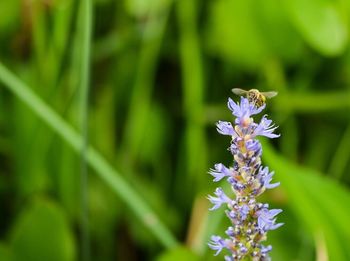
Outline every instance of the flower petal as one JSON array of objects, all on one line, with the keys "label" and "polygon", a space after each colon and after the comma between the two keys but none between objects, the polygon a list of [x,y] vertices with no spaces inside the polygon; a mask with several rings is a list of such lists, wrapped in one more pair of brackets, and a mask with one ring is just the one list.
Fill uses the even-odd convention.
[{"label": "flower petal", "polygon": [[226,203],[227,204],[231,203],[232,201],[223,191],[220,187],[218,188],[217,188],[214,194],[216,195],[216,197],[212,196],[208,196],[209,201],[215,205],[209,210],[214,210],[220,208],[222,204]]},{"label": "flower petal", "polygon": [[223,178],[227,176],[227,177],[231,176],[231,171],[224,165],[220,163],[216,164],[215,165],[215,169],[210,169],[209,174],[210,174],[214,177],[213,181],[216,182],[220,181]]},{"label": "flower petal", "polygon": [[218,121],[216,125],[217,126],[217,130],[220,134],[233,136],[237,136],[231,123],[230,122],[222,121]]},{"label": "flower petal", "polygon": [[217,251],[214,255],[216,256],[221,252],[223,248],[228,248],[228,247],[225,240],[219,236],[213,235],[212,237],[211,235],[211,240],[208,244],[208,246],[212,249]]},{"label": "flower petal", "polygon": [[267,117],[268,116],[264,115],[260,122],[255,129],[252,135],[252,137],[259,136],[264,136],[270,138],[276,138],[280,136],[279,134],[274,134],[273,131],[278,128],[277,126],[275,127],[273,123],[272,125],[272,120],[267,119]]}]

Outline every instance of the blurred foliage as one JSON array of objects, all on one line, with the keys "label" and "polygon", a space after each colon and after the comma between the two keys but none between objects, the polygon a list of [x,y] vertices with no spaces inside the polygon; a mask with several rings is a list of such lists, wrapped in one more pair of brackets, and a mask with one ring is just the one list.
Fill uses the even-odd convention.
[{"label": "blurred foliage", "polygon": [[[92,20],[80,6],[84,1],[24,0],[0,1],[0,210],[0,260],[82,260],[84,233],[81,193],[81,152],[84,148],[83,113],[88,110],[88,141],[91,146],[85,151],[89,172],[88,201],[91,260],[220,260],[206,246],[210,235],[224,230],[228,223],[222,212],[209,213],[206,197],[215,187],[206,171],[216,162],[230,163],[232,159],[226,149],[230,140],[217,134],[214,125],[217,120],[233,120],[225,106],[231,87],[278,91],[280,95],[268,102],[269,115],[280,127],[281,137],[272,144],[264,144],[264,163],[276,171],[275,179],[283,182],[278,189],[266,193],[260,200],[285,210],[278,219],[286,224],[280,229],[269,233],[269,243],[273,244],[272,259],[278,260],[350,260],[350,251],[346,243],[350,241],[349,212],[350,158],[350,55],[349,48],[350,2],[345,0],[218,0],[210,1],[188,0],[95,0],[92,4]],[[84,105],[84,92],[89,90],[89,103]],[[90,29],[93,33],[90,50],[87,35]],[[83,74],[88,65],[90,69],[89,75]]]},{"label": "blurred foliage", "polygon": [[72,234],[68,225],[65,217],[61,209],[48,202],[41,202],[39,201],[20,214],[19,220],[14,225],[13,237],[11,241],[13,256],[13,260],[56,260],[65,261],[74,260],[75,255]]}]

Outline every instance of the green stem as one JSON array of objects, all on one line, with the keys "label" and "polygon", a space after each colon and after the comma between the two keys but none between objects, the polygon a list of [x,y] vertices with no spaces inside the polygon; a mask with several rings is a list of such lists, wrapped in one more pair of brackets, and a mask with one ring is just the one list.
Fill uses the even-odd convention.
[{"label": "green stem", "polygon": [[[88,164],[95,170],[97,175],[112,188],[112,189],[120,198],[134,213],[140,220],[150,231],[165,247],[170,248],[176,246],[178,242],[165,225],[159,220],[158,216],[154,213],[143,199],[124,179],[121,174],[114,169],[95,149],[89,146],[87,150],[86,159]],[[80,153],[82,149],[83,143],[82,136],[80,135],[50,107],[40,98],[24,83],[13,74],[4,66],[0,62],[0,81],[35,113],[40,118],[62,138],[67,144],[71,146],[76,153]]]},{"label": "green stem", "polygon": [[[281,126],[281,133],[284,133],[280,141],[281,147],[283,154],[288,156],[288,158],[295,160],[297,159],[298,149],[298,135],[299,137],[298,128],[298,123],[295,115],[293,111],[284,111],[280,113],[276,110],[276,114],[278,113],[279,118],[285,120]],[[279,99],[279,97],[284,95],[288,97],[288,87],[284,69],[281,63],[278,59],[272,59],[264,66],[264,70],[266,77],[267,84],[271,90],[278,91],[279,95],[278,97],[273,99],[272,101]]]},{"label": "green stem", "polygon": [[[207,171],[207,156],[206,141],[204,129],[204,106],[203,102],[204,90],[204,84],[200,41],[197,30],[198,4],[198,0],[181,0],[176,2],[177,12],[177,19],[180,32],[179,39],[179,48],[181,60],[183,99],[183,108],[186,119],[185,140],[186,151],[185,155],[187,170],[187,177],[181,178],[181,180],[187,180],[190,182],[186,182],[193,193],[207,187],[207,180],[203,174]],[[204,238],[204,226],[202,226],[195,235],[192,235],[192,243],[190,247],[198,253],[204,252],[206,238]]]},{"label": "green stem", "polygon": [[349,147],[350,141],[350,124],[349,124],[343,135],[335,152],[333,156],[332,160],[330,164],[328,173],[337,179],[340,180],[342,177],[346,168],[346,166],[349,160],[350,152],[350,145]]},{"label": "green stem", "polygon": [[204,107],[203,103],[204,89],[202,62],[200,47],[197,30],[197,0],[182,0],[177,2],[177,6],[178,22],[180,30],[179,46],[180,48],[182,75],[182,85],[184,97],[183,105],[186,118],[186,131],[185,135],[186,143],[186,163],[188,167],[188,174],[193,177],[196,185],[203,185],[199,187],[207,187],[202,182],[204,181],[202,173],[206,171],[206,154],[204,128],[203,117],[204,119]]},{"label": "green stem", "polygon": [[81,230],[82,260],[89,261],[90,259],[90,246],[89,223],[89,213],[88,209],[89,205],[88,200],[88,170],[86,161],[88,144],[88,104],[90,72],[91,34],[92,36],[92,5],[91,0],[82,0],[80,3],[80,12],[78,17],[79,29],[81,26],[81,32],[82,32],[80,41],[82,57],[82,64],[80,74],[79,100],[80,123],[82,136],[81,161],[81,171],[80,175],[81,189]]},{"label": "green stem", "polygon": [[332,110],[336,110],[350,107],[350,92],[325,92],[316,94],[310,93],[291,93],[283,95],[279,95],[278,99],[274,101],[279,111],[290,111],[307,113],[316,112],[328,111]]}]

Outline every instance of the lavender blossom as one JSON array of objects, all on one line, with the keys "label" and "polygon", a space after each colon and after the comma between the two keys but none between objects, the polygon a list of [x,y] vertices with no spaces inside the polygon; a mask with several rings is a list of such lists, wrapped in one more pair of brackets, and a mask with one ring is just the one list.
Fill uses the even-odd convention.
[{"label": "lavender blossom", "polygon": [[222,204],[226,203],[227,204],[228,204],[233,201],[227,196],[226,195],[221,188],[217,188],[214,194],[216,195],[216,197],[210,196],[208,196],[209,201],[215,205],[209,210],[214,210],[220,208]]},{"label": "lavender blossom", "polygon": [[258,203],[256,198],[267,189],[273,189],[281,183],[271,183],[274,172],[270,172],[268,167],[261,166],[261,158],[262,150],[261,143],[255,138],[259,136],[264,136],[268,138],[278,138],[280,135],[274,133],[277,127],[264,114],[259,123],[255,123],[252,116],[261,112],[265,108],[265,104],[259,107],[253,102],[241,96],[240,103],[236,103],[231,99],[228,100],[228,107],[232,112],[235,117],[235,127],[230,122],[220,121],[217,124],[217,130],[220,134],[231,136],[232,140],[229,149],[233,156],[234,162],[230,169],[221,163],[215,164],[214,168],[208,172],[214,177],[213,181],[217,182],[223,179],[227,180],[231,186],[235,196],[234,200],[224,193],[223,188],[217,188],[215,192],[215,196],[208,196],[209,201],[214,205],[210,210],[215,210],[226,204],[228,209],[225,212],[232,225],[226,231],[227,238],[223,238],[219,236],[212,236],[211,240],[208,244],[210,248],[216,251],[215,255],[218,255],[223,249],[227,249],[230,254],[225,256],[224,260],[228,261],[245,260],[250,257],[253,261],[270,260],[268,253],[272,250],[272,245],[265,246],[261,244],[266,238],[266,234],[269,230],[273,230],[283,225],[283,223],[276,223],[276,215],[283,211],[279,209],[269,209],[268,204]]}]

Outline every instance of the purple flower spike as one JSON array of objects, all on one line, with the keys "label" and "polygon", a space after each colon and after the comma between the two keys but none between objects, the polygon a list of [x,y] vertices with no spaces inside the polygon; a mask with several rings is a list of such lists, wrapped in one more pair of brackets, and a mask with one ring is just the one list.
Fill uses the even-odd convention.
[{"label": "purple flower spike", "polygon": [[235,196],[234,200],[227,196],[220,187],[215,190],[215,196],[209,196],[208,199],[213,205],[209,210],[216,210],[224,204],[229,208],[225,210],[226,215],[230,221],[230,225],[225,232],[227,238],[223,238],[219,236],[212,236],[208,246],[215,251],[217,256],[225,247],[229,254],[224,257],[224,261],[255,260],[270,261],[269,253],[272,249],[271,245],[265,246],[261,243],[267,238],[267,232],[278,228],[284,223],[276,223],[276,216],[283,210],[277,209],[273,209],[269,210],[269,205],[257,202],[257,197],[267,189],[271,189],[277,187],[280,183],[271,183],[274,172],[270,172],[268,167],[261,167],[262,146],[257,137],[262,136],[269,138],[276,138],[281,135],[273,134],[277,127],[264,115],[259,123],[255,123],[252,116],[261,112],[265,107],[264,101],[256,102],[259,97],[259,93],[256,89],[254,92],[248,93],[249,99],[241,97],[240,102],[235,102],[229,98],[228,101],[228,107],[235,117],[234,126],[231,122],[221,121],[217,122],[217,129],[220,134],[231,136],[231,143],[228,149],[231,153],[234,161],[233,166],[229,168],[220,163],[215,165],[214,169],[210,169],[209,173],[214,177],[212,181],[217,182],[225,178],[230,186]]}]

